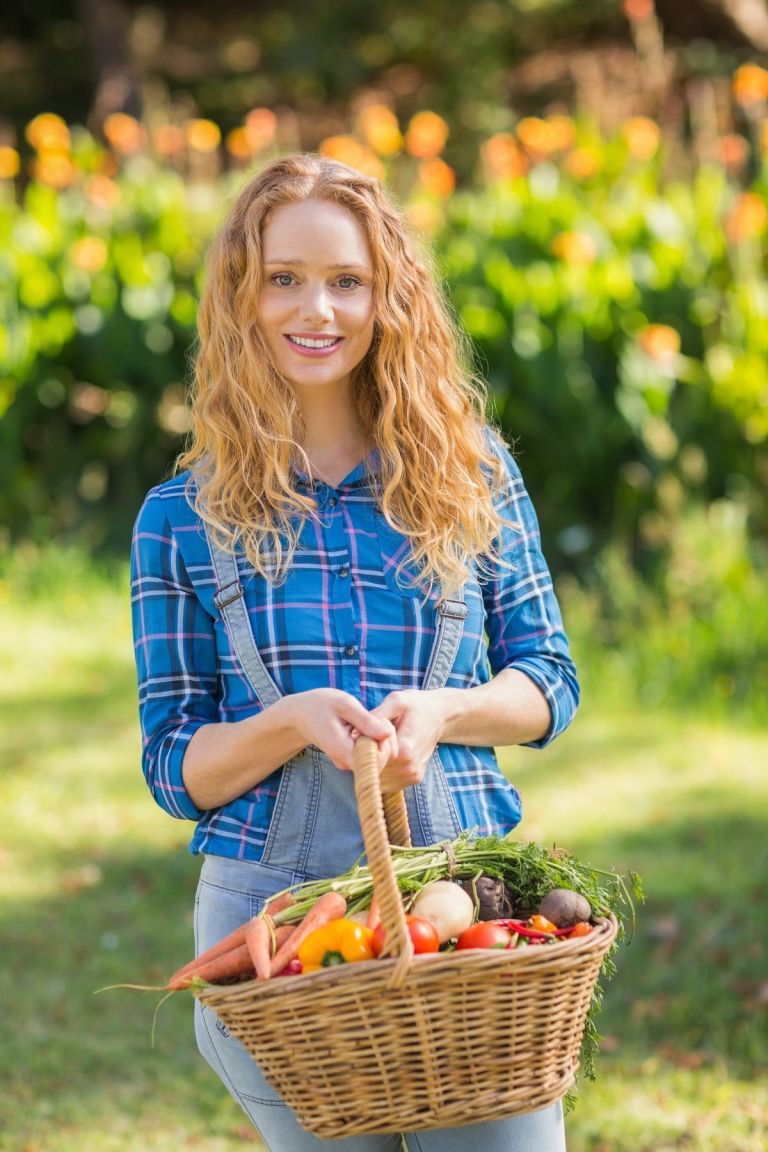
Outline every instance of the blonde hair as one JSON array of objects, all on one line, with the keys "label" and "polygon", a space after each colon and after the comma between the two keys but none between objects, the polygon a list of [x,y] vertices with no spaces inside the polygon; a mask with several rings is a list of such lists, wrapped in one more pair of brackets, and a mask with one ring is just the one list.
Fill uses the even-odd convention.
[{"label": "blonde hair", "polygon": [[374,335],[370,349],[353,376],[352,397],[370,446],[378,449],[377,498],[387,522],[410,538],[413,565],[426,585],[450,593],[463,585],[469,565],[496,561],[494,541],[503,522],[491,500],[504,471],[485,424],[485,389],[469,368],[466,340],[441,295],[425,254],[379,182],[340,163],[310,154],[283,157],[256,175],[242,189],[208,253],[206,280],[199,305],[191,441],[177,462],[180,468],[190,468],[197,488],[194,504],[218,544],[232,551],[240,545],[254,568],[268,579],[281,579],[288,570],[303,522],[315,512],[316,502],[295,489],[291,468],[298,464],[311,471],[300,445],[302,426],[296,394],[275,368],[259,328],[257,304],[262,286],[262,233],[271,212],[281,205],[309,200],[331,201],[352,211],[367,237],[373,264]]}]

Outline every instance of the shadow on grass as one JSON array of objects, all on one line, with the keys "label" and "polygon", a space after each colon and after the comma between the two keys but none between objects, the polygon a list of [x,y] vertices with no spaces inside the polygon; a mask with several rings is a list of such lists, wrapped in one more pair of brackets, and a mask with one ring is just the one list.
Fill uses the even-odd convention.
[{"label": "shadow on grass", "polygon": [[121,1111],[132,1118],[148,1115],[198,1118],[201,1129],[220,1106],[223,1092],[204,1067],[194,1048],[191,993],[177,993],[159,1009],[153,1046],[153,1016],[162,994],[119,989],[95,993],[106,986],[122,983],[162,986],[170,973],[192,956],[192,910],[198,862],[183,853],[145,852],[80,858],[75,865],[63,855],[59,862],[60,891],[52,900],[4,904],[0,918],[4,960],[0,983],[4,1014],[4,1042],[0,1051],[0,1076],[6,1088],[0,1100],[0,1128],[7,1136],[18,1129],[18,1148],[25,1147],[24,1123],[41,1123],[40,1102],[45,1102],[51,1126],[88,1124],[108,1130]]},{"label": "shadow on grass", "polygon": [[608,984],[599,1027],[621,1051],[623,1061],[641,1062],[649,1055],[659,1054],[686,1068],[713,1063],[727,1065],[731,1074],[747,1078],[762,1077],[768,1061],[768,1034],[765,1023],[768,1000],[768,935],[765,909],[768,892],[768,832],[764,818],[738,812],[714,814],[719,800],[721,809],[727,806],[727,796],[703,793],[690,813],[679,813],[632,833],[573,842],[569,849],[594,865],[638,872],[643,879],[647,900],[637,909],[637,924],[632,938],[617,953],[617,977]]}]

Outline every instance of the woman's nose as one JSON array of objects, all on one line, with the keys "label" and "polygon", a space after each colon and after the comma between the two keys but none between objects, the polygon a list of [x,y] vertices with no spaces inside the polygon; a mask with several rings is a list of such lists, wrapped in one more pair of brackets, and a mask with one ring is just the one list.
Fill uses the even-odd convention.
[{"label": "woman's nose", "polygon": [[307,285],[305,290],[302,294],[300,307],[302,318],[312,321],[321,321],[325,322],[333,318],[333,309],[330,296],[325,285]]}]

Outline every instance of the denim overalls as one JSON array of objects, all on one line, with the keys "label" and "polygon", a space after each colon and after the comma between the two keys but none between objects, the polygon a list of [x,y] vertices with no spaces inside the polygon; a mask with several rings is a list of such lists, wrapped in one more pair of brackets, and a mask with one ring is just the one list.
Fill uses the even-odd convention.
[{"label": "denim overalls", "polygon": [[[257,863],[209,855],[204,858],[195,903],[195,946],[199,953],[257,913],[274,893],[307,879],[333,876],[347,871],[364,852],[351,773],[339,770],[320,749],[309,747],[285,765],[261,862]],[[271,1152],[308,1152],[312,1149],[338,1148],[346,1152],[399,1152],[401,1141],[399,1136],[363,1136],[325,1142],[305,1132],[237,1040],[232,1037],[211,1010],[195,1002],[195,1026],[199,1050],[266,1140]],[[406,1136],[408,1149],[447,1152],[477,1148],[489,1152],[561,1152],[564,1148],[560,1105],[514,1119]],[[254,643],[235,561],[209,541],[218,588],[214,603],[222,614],[238,661],[265,709],[281,696]],[[421,783],[405,791],[412,841],[416,845],[456,838],[461,829],[438,755],[433,754]],[[463,601],[442,600],[438,608],[438,625],[422,689],[443,687],[454,662],[467,609]]]}]

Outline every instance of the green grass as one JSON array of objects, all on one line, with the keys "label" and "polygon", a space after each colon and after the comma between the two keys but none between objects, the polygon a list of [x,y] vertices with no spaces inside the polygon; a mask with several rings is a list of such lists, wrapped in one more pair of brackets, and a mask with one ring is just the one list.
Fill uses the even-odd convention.
[{"label": "green grass", "polygon": [[[157,995],[96,989],[119,982],[157,983],[189,956],[196,863],[185,851],[192,826],[171,820],[153,806],[141,777],[127,600],[121,586],[64,567],[46,580],[0,583],[0,672],[4,684],[0,720],[6,746],[0,788],[4,830],[0,846],[0,993],[5,1018],[0,1056],[0,1152],[228,1152],[260,1145],[247,1123],[195,1053],[189,1000],[174,996],[159,1011],[154,1047],[150,1041]],[[730,723],[650,711],[628,699],[604,712],[594,689],[573,729],[542,754],[515,748],[503,760],[526,801],[521,835],[567,848],[594,864],[639,871],[648,893],[631,945],[622,949],[600,1022],[605,1039],[596,1082],[584,1084],[569,1125],[569,1152],[763,1152],[768,1144],[768,901],[768,735]]]}]

